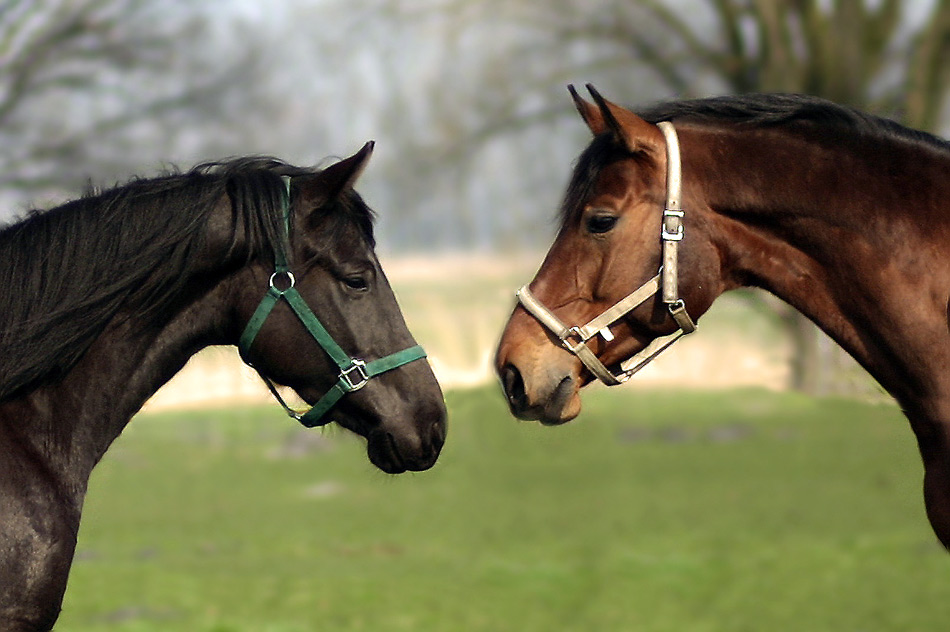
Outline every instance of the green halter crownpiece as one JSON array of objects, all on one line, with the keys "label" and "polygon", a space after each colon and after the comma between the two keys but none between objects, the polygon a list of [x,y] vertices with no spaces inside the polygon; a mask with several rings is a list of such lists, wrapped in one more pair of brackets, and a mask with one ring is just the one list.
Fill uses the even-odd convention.
[{"label": "green halter crownpiece", "polygon": [[[324,349],[340,370],[339,379],[310,410],[303,413],[291,409],[279,394],[271,380],[261,374],[269,389],[288,414],[309,428],[330,422],[322,417],[346,394],[360,389],[372,378],[413,361],[425,358],[426,354],[422,347],[417,345],[369,362],[349,356],[336,342],[309,307],[295,286],[295,278],[289,268],[283,247],[275,248],[275,271],[270,278],[270,286],[245,328],[239,340],[240,353],[247,363],[247,354],[271,311],[281,300],[285,300],[317,343]],[[283,176],[286,189],[284,200],[284,217],[288,244],[290,228],[290,177]],[[281,276],[286,277],[288,285],[285,289],[279,289],[274,282]]]}]

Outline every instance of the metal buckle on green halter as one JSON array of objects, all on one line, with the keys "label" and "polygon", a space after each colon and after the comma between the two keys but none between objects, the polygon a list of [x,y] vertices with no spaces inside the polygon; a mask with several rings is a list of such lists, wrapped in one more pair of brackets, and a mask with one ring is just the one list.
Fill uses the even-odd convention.
[{"label": "metal buckle on green halter", "polygon": [[[290,269],[282,247],[275,247],[275,270],[270,278],[268,290],[243,331],[238,346],[242,357],[247,364],[257,370],[273,395],[289,416],[297,420],[306,427],[324,425],[332,420],[323,418],[343,395],[363,388],[371,378],[427,356],[420,344],[369,362],[349,356],[336,342],[309,307],[295,286],[296,279]],[[282,300],[286,301],[307,330],[315,340],[334,361],[340,371],[337,382],[308,411],[300,412],[293,409],[286,403],[277,390],[274,383],[248,361],[247,354],[271,311]],[[290,177],[283,176],[286,190],[284,198],[284,218],[289,244],[290,220]],[[277,288],[276,279],[285,276],[288,284],[284,289]]]}]

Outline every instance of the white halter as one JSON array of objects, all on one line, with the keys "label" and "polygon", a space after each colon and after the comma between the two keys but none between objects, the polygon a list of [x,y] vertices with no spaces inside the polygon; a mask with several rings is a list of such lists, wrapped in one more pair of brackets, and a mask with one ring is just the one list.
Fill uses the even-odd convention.
[{"label": "white halter", "polygon": [[[560,339],[565,348],[574,353],[595,376],[607,385],[617,385],[626,381],[682,336],[694,332],[697,327],[686,311],[685,305],[678,292],[678,246],[684,235],[683,212],[680,201],[681,185],[681,165],[678,138],[674,127],[669,121],[657,124],[665,136],[667,151],[667,198],[663,216],[661,235],[662,247],[662,263],[658,274],[627,296],[583,326],[568,327],[533,296],[526,285],[519,289],[516,296],[524,308]],[[662,290],[662,299],[679,328],[676,332],[653,340],[648,346],[621,364],[621,373],[613,374],[597,357],[585,343],[599,333],[607,343],[614,339],[609,326]]]}]

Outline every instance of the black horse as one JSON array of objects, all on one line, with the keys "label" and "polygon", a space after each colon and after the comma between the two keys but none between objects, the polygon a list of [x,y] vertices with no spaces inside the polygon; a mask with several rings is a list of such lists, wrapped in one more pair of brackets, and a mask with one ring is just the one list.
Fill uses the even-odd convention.
[{"label": "black horse", "polygon": [[321,171],[295,167],[272,159],[248,158],[198,167],[189,172],[138,181],[31,216],[0,231],[0,305],[0,631],[50,630],[58,616],[74,551],[90,471],[142,404],[203,346],[241,343],[243,357],[267,379],[290,387],[321,412],[302,416],[307,426],[332,420],[367,439],[369,460],[388,473],[427,469],[435,463],[444,441],[446,414],[441,390],[406,326],[374,251],[373,214],[352,187],[373,150],[370,142],[360,152]]}]

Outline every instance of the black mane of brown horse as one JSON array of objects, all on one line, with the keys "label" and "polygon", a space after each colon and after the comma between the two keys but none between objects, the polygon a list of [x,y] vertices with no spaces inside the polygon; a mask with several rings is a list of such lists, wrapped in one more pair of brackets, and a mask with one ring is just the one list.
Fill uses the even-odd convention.
[{"label": "black mane of brown horse", "polygon": [[[593,92],[597,106],[575,97],[575,104],[594,136],[578,160],[564,198],[559,233],[531,286],[531,293],[568,326],[584,324],[655,275],[660,264],[660,222],[665,198],[666,142],[656,123],[671,120],[680,139],[685,235],[679,249],[679,291],[690,314],[698,319],[722,292],[754,285],[768,290],[810,318],[861,363],[902,406],[917,437],[925,468],[924,490],[928,516],[940,540],[950,548],[950,265],[950,144],[940,138],[828,101],[800,95],[756,95],[677,101],[631,111],[611,103]],[[513,412],[522,418],[562,424],[580,413],[579,389],[592,379],[589,371],[520,306],[514,310],[499,345],[495,363]],[[614,366],[676,327],[657,298],[642,305],[612,327],[613,342],[591,339],[592,349],[606,366]],[[591,223],[591,217],[610,217],[614,224]]]},{"label": "black mane of brown horse", "polygon": [[655,123],[666,120],[675,120],[695,122],[726,122],[732,124],[764,127],[785,125],[808,124],[837,129],[852,134],[863,134],[926,142],[938,147],[947,147],[947,142],[931,134],[904,126],[890,119],[877,116],[813,96],[798,94],[750,94],[664,102],[634,110],[636,114],[648,122]]}]

